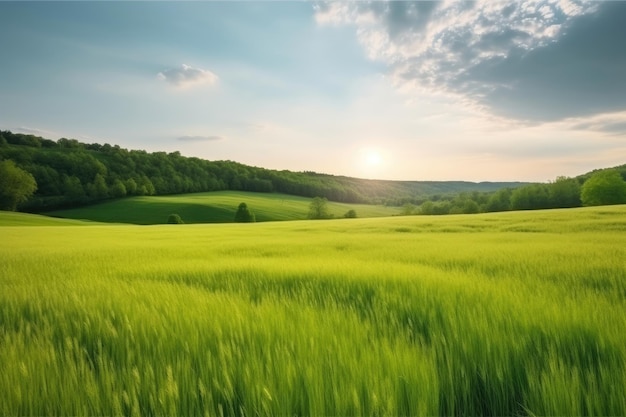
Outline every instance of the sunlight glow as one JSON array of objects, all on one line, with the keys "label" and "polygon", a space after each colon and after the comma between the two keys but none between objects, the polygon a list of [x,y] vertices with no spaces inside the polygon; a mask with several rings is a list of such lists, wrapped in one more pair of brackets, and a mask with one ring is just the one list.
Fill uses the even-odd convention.
[{"label": "sunlight glow", "polygon": [[389,157],[388,152],[377,147],[363,147],[358,152],[358,160],[359,170],[358,176],[366,178],[377,178],[384,173],[389,162]]},{"label": "sunlight glow", "polygon": [[372,150],[368,150],[364,151],[364,153],[363,158],[365,163],[370,166],[377,166],[381,164],[383,160],[381,154],[376,150],[370,149]]}]

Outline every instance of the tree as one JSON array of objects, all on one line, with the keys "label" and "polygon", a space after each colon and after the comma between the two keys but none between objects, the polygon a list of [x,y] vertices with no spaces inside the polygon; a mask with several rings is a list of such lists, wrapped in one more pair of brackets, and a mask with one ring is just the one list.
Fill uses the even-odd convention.
[{"label": "tree", "polygon": [[551,207],[558,208],[575,207],[579,207],[581,203],[580,197],[581,191],[580,185],[576,179],[560,176],[555,179],[555,181],[549,185],[549,192]]},{"label": "tree", "polygon": [[480,208],[477,202],[473,200],[469,199],[467,199],[463,204],[462,209],[462,213],[467,214],[472,214],[479,213],[480,209]]},{"label": "tree", "polygon": [[402,206],[401,215],[411,215],[415,213],[416,207],[411,203],[407,202]]},{"label": "tree", "polygon": [[141,193],[138,195],[155,195],[156,191],[155,187],[152,182],[148,177],[144,175],[140,178],[140,182],[137,184],[139,188],[138,189]]},{"label": "tree", "polygon": [[433,202],[429,200],[426,201],[420,205],[419,210],[420,208],[420,214],[426,215],[430,215],[434,214],[435,208],[435,206]]},{"label": "tree", "polygon": [[626,183],[622,178],[620,174],[617,170],[611,169],[600,171],[595,173],[582,185],[581,192],[581,198],[583,205],[588,206],[619,204],[626,203]]},{"label": "tree", "polygon": [[505,211],[510,210],[511,205],[510,198],[512,193],[511,189],[506,188],[497,191],[491,195],[486,205],[486,211],[491,212]]},{"label": "tree", "polygon": [[549,200],[550,199],[547,185],[543,184],[533,184],[521,187],[520,187],[513,190],[510,200],[512,210],[525,210],[544,209],[550,207]]},{"label": "tree", "polygon": [[315,197],[312,201],[309,206],[309,210],[308,217],[310,219],[327,219],[331,217],[328,211],[327,205],[328,201],[325,197]]},{"label": "tree", "polygon": [[113,184],[110,188],[110,193],[113,198],[120,198],[126,196],[127,192],[126,188],[124,184],[121,180],[117,179],[116,179]]},{"label": "tree", "polygon": [[37,184],[33,176],[29,173],[16,166],[14,162],[10,160],[0,161],[0,209],[5,210],[15,211],[20,203],[27,201],[33,195],[37,188]]},{"label": "tree", "polygon": [[93,183],[88,184],[88,192],[90,196],[95,199],[104,199],[109,197],[109,192],[108,187],[104,178],[104,176],[99,173],[95,176]]},{"label": "tree", "polygon": [[75,176],[71,176],[63,175],[63,192],[66,198],[71,201],[75,201],[80,200],[85,198],[85,192],[80,180],[80,179]]},{"label": "tree", "polygon": [[344,214],[345,219],[346,218],[357,218],[357,214],[355,210],[354,209],[352,209],[348,211]]},{"label": "tree", "polygon": [[184,222],[180,216],[179,214],[173,213],[174,214],[170,214],[167,221],[168,224],[184,224]]},{"label": "tree", "polygon": [[247,204],[243,202],[239,204],[238,209],[235,215],[234,221],[237,222],[241,222],[245,223],[250,222],[255,222],[255,215],[248,209]]},{"label": "tree", "polygon": [[135,195],[137,190],[137,184],[134,179],[130,178],[127,180],[126,180],[124,184],[128,195]]}]

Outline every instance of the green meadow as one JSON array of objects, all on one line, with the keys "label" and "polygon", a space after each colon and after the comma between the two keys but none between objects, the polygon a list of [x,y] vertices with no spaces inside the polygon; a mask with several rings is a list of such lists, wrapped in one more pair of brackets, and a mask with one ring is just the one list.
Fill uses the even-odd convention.
[{"label": "green meadow", "polygon": [[[54,211],[46,214],[57,217],[105,222],[140,224],[165,224],[170,213],[178,213],[185,223],[232,223],[239,204],[245,202],[254,213],[258,222],[307,219],[310,204],[312,199],[277,193],[258,193],[234,191],[222,191],[179,195],[131,197],[73,209]],[[340,219],[348,210],[356,210],[358,217],[376,217],[396,215],[400,212],[400,208],[359,204],[328,202],[329,213]]]},{"label": "green meadow", "polygon": [[[152,226],[90,224],[87,228],[31,215],[0,213],[0,415],[133,415],[279,416],[540,415],[626,415],[626,205],[578,209],[447,216],[417,216],[237,224],[156,225]],[[258,215],[261,211],[249,197],[246,201]]]}]

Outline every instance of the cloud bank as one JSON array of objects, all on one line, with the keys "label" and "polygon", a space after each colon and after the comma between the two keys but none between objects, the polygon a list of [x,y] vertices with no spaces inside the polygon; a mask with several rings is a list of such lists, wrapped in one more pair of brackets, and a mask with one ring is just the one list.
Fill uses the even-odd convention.
[{"label": "cloud bank", "polygon": [[315,4],[315,19],[322,25],[353,25],[369,57],[387,64],[394,84],[399,88],[452,96],[497,115],[522,121],[543,122],[626,110],[626,49],[623,45],[626,34],[626,2],[599,2],[587,0],[459,1],[432,1],[337,2]]},{"label": "cloud bank", "polygon": [[217,75],[212,72],[211,71],[199,68],[195,68],[185,64],[183,64],[179,67],[168,69],[157,74],[158,79],[165,81],[176,87],[185,88],[201,85],[210,85],[215,83],[218,79]]}]

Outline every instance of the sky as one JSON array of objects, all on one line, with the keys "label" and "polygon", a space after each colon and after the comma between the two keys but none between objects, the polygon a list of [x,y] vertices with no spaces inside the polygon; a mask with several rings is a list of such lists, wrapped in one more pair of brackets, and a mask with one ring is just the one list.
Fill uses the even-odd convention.
[{"label": "sky", "polygon": [[626,9],[626,1],[549,0],[403,1],[327,1],[83,2],[11,2],[0,0],[0,129],[57,139],[64,136],[88,143],[111,143],[129,149],[174,152],[210,160],[228,160],[276,170],[307,171],[364,178],[399,180],[546,181],[626,163]]}]

